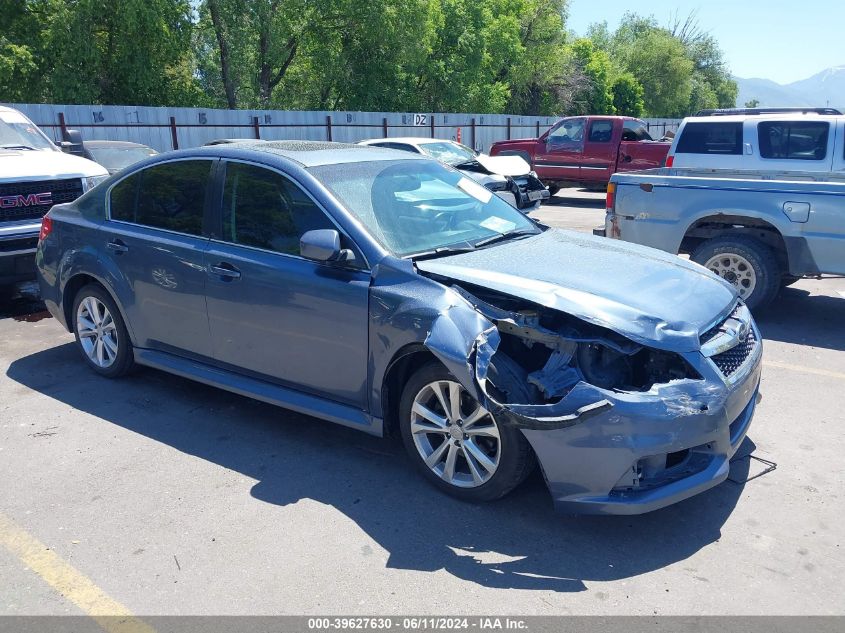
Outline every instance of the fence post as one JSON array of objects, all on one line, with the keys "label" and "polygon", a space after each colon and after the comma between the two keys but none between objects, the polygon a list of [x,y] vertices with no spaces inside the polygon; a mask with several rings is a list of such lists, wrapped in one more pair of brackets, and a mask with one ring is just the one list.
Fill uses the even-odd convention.
[{"label": "fence post", "polygon": [[170,120],[170,126],[172,145],[173,150],[178,150],[179,148],[178,138],[175,117],[171,115]]},{"label": "fence post", "polygon": [[383,137],[386,138],[388,137],[388,121],[387,117],[383,117],[382,125],[383,131]]},{"label": "fence post", "polygon": [[67,127],[64,114],[63,112],[59,112],[58,117],[62,140],[67,140]]},{"label": "fence post", "polygon": [[511,140],[511,117],[507,117],[507,140]]},{"label": "fence post", "polygon": [[431,113],[430,118],[430,136],[431,138],[435,138],[435,115]]},{"label": "fence post", "polygon": [[261,137],[260,134],[260,129],[259,116],[254,116],[253,119],[254,138],[259,141]]},{"label": "fence post", "polygon": [[539,119],[536,123],[536,137],[539,138],[540,134],[540,124]]},{"label": "fence post", "polygon": [[476,119],[472,117],[471,122],[471,136],[472,150],[476,149]]},{"label": "fence post", "polygon": [[327,141],[332,142],[332,119],[331,115],[326,115],[326,129]]}]

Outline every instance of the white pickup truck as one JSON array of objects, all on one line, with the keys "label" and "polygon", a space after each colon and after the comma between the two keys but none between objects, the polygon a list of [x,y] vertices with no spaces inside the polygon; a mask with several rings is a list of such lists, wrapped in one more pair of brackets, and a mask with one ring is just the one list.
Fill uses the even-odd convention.
[{"label": "white pickup truck", "polygon": [[20,112],[11,108],[0,106],[0,298],[35,280],[35,252],[42,218],[53,205],[72,201],[109,176],[106,169],[92,161],[62,152],[36,125]]},{"label": "white pickup truck", "polygon": [[731,282],[751,309],[762,309],[774,299],[780,288],[806,276],[845,275],[845,116],[778,114],[759,116],[702,117],[685,120],[675,140],[667,162],[674,166],[633,173],[615,173],[609,186],[605,226],[596,233],[674,253],[689,254],[691,259]]}]

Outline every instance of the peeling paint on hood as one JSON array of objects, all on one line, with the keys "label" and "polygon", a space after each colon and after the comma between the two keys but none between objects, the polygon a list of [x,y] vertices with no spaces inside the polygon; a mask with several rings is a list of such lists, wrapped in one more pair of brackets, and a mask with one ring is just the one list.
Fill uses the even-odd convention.
[{"label": "peeling paint on hood", "polygon": [[537,236],[509,241],[487,249],[415,262],[420,271],[486,288],[569,314],[588,322],[605,327],[644,345],[677,352],[697,351],[700,347],[699,335],[715,322],[729,313],[738,299],[733,287],[697,264],[654,249],[558,229],[550,229]]}]

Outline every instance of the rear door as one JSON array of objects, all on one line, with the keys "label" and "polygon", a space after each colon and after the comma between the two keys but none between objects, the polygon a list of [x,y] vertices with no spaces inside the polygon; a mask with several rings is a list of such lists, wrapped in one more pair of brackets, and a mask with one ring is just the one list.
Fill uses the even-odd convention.
[{"label": "rear door", "polygon": [[614,170],[616,162],[616,149],[619,143],[619,135],[614,133],[614,119],[590,118],[588,124],[586,138],[580,171],[582,181],[604,183],[608,182]]},{"label": "rear door", "polygon": [[535,161],[536,170],[541,179],[553,181],[573,181],[577,182],[581,180],[581,165],[583,158],[587,118],[567,118],[562,120],[552,128],[539,145]]},{"label": "rear door", "polygon": [[251,163],[229,161],[225,163],[219,236],[212,239],[206,255],[208,313],[215,360],[230,369],[364,409],[366,395],[368,340],[368,300],[371,275],[355,245],[342,238],[344,248],[352,248],[357,258],[349,267],[315,262],[299,256],[299,239],[305,231],[317,229],[339,229],[324,210],[292,179],[277,171]]},{"label": "rear door", "polygon": [[98,252],[113,261],[122,278],[112,281],[134,332],[138,346],[185,355],[210,358],[212,354],[205,300],[206,275],[204,268],[204,254],[209,242],[205,229],[212,169],[217,159],[187,159],[155,164],[122,180],[110,189],[108,218],[102,228],[103,243],[96,245]]}]

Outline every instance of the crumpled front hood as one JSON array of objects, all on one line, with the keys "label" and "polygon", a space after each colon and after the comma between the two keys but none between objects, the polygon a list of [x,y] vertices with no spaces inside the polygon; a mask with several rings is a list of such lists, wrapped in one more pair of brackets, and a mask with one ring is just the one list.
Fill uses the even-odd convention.
[{"label": "crumpled front hood", "polygon": [[491,173],[506,176],[523,176],[527,174],[531,171],[531,167],[524,159],[519,156],[491,156],[484,154],[478,154],[474,159],[483,167]]},{"label": "crumpled front hood", "polygon": [[736,293],[731,285],[694,263],[655,249],[558,229],[551,229],[538,236],[509,242],[477,251],[416,262],[417,268],[421,271],[486,288],[567,313],[584,320],[610,329],[644,345],[680,352],[699,350],[699,335],[731,310],[736,301]]}]

